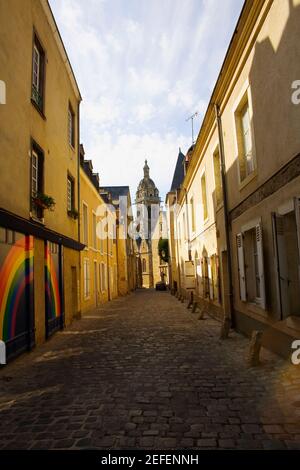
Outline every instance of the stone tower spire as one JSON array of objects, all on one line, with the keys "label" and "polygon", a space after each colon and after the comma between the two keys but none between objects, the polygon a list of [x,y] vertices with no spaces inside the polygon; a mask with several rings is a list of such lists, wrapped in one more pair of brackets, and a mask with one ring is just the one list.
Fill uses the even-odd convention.
[{"label": "stone tower spire", "polygon": [[144,178],[149,178],[149,167],[147,163],[147,158],[145,161],[144,169],[143,167],[144,173]]}]

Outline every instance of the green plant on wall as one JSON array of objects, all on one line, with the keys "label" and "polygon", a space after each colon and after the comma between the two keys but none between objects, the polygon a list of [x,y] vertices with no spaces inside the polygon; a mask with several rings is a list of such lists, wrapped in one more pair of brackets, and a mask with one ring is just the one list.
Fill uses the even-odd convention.
[{"label": "green plant on wall", "polygon": [[33,201],[35,204],[43,209],[54,210],[55,204],[56,204],[54,199],[50,196],[46,194],[42,193],[37,193],[35,197],[33,197]]},{"label": "green plant on wall", "polygon": [[163,261],[168,262],[169,260],[169,244],[168,239],[165,239],[161,238],[158,243],[158,253],[159,255]]}]

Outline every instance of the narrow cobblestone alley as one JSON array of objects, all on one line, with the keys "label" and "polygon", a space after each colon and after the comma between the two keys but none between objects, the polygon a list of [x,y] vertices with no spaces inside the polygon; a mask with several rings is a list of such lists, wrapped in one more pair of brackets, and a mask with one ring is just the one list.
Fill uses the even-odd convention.
[{"label": "narrow cobblestone alley", "polygon": [[147,449],[198,448],[249,448],[253,449],[300,448],[300,369],[265,351],[262,355],[262,365],[254,369],[246,369],[247,339],[233,332],[227,341],[219,341],[219,323],[211,318],[200,320],[168,293],[143,290],[112,302],[74,322],[70,328],[57,334],[49,341],[31,353],[24,355],[0,371],[0,449],[65,449],[142,448]]}]

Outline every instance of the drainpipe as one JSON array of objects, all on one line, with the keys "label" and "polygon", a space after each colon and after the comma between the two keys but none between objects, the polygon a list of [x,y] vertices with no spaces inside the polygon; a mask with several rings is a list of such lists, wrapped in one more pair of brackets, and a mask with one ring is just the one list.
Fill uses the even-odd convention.
[{"label": "drainpipe", "polygon": [[[107,283],[108,301],[112,300],[111,299],[110,292],[110,278],[109,273],[110,275],[109,268],[109,228],[107,231],[107,266]],[[108,212],[106,209],[106,218],[108,221]]]},{"label": "drainpipe", "polygon": [[[178,196],[178,190],[176,190],[175,201],[176,199],[176,235],[177,233],[176,240],[177,255],[177,259],[178,265],[177,264],[178,281],[178,287],[177,291],[181,293],[181,270],[180,255],[178,237],[178,219],[177,214]],[[175,215],[175,210],[174,213]]]},{"label": "drainpipe", "polygon": [[[120,238],[120,225],[119,227],[120,221],[120,211],[119,207],[116,211],[116,223],[115,227],[116,233],[116,252],[117,272],[116,280],[117,286],[117,296],[121,295],[120,294],[119,283],[119,244],[118,242]],[[126,260],[127,262],[127,257]]]},{"label": "drainpipe", "polygon": [[81,214],[80,205],[80,127],[79,129],[80,123],[80,115],[79,117],[80,111],[80,103],[79,101],[77,108],[77,147],[78,151],[77,172],[77,195],[78,215],[78,240],[80,243],[80,212]]},{"label": "drainpipe", "polygon": [[[77,195],[78,217],[78,242],[80,242],[80,231],[81,227],[80,218],[81,211],[80,204],[80,100],[77,107],[77,150],[78,154],[77,159]],[[81,316],[81,275],[82,271],[81,260],[81,253],[79,250],[78,254],[79,260],[79,271],[77,275],[79,279],[79,283],[76,281],[79,287],[77,294],[77,310]]]},{"label": "drainpipe", "polygon": [[224,323],[225,331],[224,337],[227,337],[229,332],[229,328],[232,327],[233,311],[233,291],[232,276],[231,255],[230,230],[229,216],[228,205],[228,198],[226,182],[225,173],[226,173],[225,162],[224,143],[223,139],[222,122],[221,118],[219,105],[215,103],[215,113],[218,131],[219,144],[221,164],[221,171],[222,189],[224,212],[224,218],[225,232],[227,251],[227,266],[228,276],[229,298],[229,312],[224,305]]},{"label": "drainpipe", "polygon": [[189,219],[189,211],[187,195],[187,190],[184,186],[185,196],[186,215],[187,232],[188,244],[188,255],[189,261],[192,261],[191,250],[190,232]]}]

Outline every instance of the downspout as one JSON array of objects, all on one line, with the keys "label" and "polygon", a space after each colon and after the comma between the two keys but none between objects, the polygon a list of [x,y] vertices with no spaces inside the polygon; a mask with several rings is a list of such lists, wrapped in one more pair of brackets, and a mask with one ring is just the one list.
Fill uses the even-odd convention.
[{"label": "downspout", "polygon": [[80,204],[80,126],[80,101],[78,102],[77,119],[77,146],[78,152],[77,173],[77,194],[78,214],[78,240],[80,243],[80,215],[81,211]]},{"label": "downspout", "polygon": [[[81,100],[79,99],[77,109],[77,150],[78,154],[77,163],[77,195],[78,217],[78,242],[80,242],[80,232],[81,228],[80,217],[81,213],[80,202],[80,149],[80,104]],[[79,274],[78,272],[79,280],[78,284],[79,286],[79,291],[77,294],[77,308],[80,316],[81,314],[81,275],[82,271],[81,260],[81,253],[79,250],[78,254],[79,258]]]},{"label": "downspout", "polygon": [[220,114],[220,109],[218,104],[214,105],[218,131],[219,145],[221,164],[222,193],[223,197],[224,217],[225,233],[227,252],[227,265],[228,277],[229,299],[229,310],[228,312],[224,304],[224,337],[228,337],[229,330],[233,325],[233,288],[232,277],[231,254],[230,231],[229,215],[228,206],[228,197],[225,173],[226,175],[224,146],[222,126],[222,122]]},{"label": "downspout", "polygon": [[[110,278],[109,273],[110,275],[109,268],[109,242],[108,244],[109,238],[109,230],[107,230],[107,264],[107,283],[108,297],[108,301],[110,301]],[[108,211],[106,211],[106,219],[108,216]]]},{"label": "downspout", "polygon": [[[177,189],[175,194],[176,205],[176,209],[175,207],[176,213],[176,241],[177,255],[177,259],[178,265],[177,263],[178,281],[178,290],[181,294],[181,270],[180,255],[178,237],[178,219],[177,215],[178,199],[178,191]],[[175,215],[175,210],[174,213]]]},{"label": "downspout", "polygon": [[192,261],[191,250],[190,232],[189,219],[189,211],[187,195],[187,190],[184,186],[185,196],[186,215],[187,232],[188,250],[188,257],[189,261]]},{"label": "downspout", "polygon": [[117,276],[116,280],[117,284],[117,296],[121,295],[120,294],[119,285],[119,245],[118,241],[120,237],[119,238],[120,233],[120,229],[119,225],[120,221],[120,216],[119,209],[117,209],[116,214],[117,214],[116,219],[116,253],[117,271]]}]

